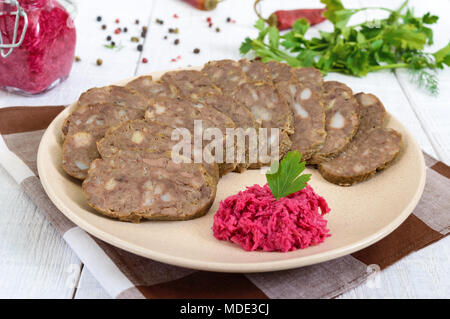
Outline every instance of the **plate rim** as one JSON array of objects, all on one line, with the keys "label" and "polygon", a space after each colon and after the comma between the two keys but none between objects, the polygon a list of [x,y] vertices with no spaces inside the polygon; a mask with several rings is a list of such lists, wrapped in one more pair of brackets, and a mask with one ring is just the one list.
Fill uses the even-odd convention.
[{"label": "plate rim", "polygon": [[[420,153],[419,160],[421,165],[419,186],[416,191],[412,199],[404,210],[398,216],[385,226],[376,232],[358,241],[336,249],[325,251],[312,255],[283,260],[248,263],[231,263],[199,261],[195,259],[180,257],[144,249],[137,245],[128,242],[98,228],[85,221],[76,214],[72,212],[56,194],[50,185],[44,166],[43,156],[44,148],[43,146],[49,138],[55,128],[56,123],[63,117],[67,116],[71,109],[72,104],[60,113],[53,120],[45,131],[39,144],[37,156],[37,167],[40,181],[47,195],[56,207],[70,220],[76,225],[91,235],[100,239],[114,246],[143,257],[168,264],[192,269],[216,272],[239,273],[247,273],[251,272],[255,273],[284,270],[302,267],[335,259],[355,252],[367,247],[376,242],[382,239],[391,233],[403,223],[417,205],[422,195],[425,186],[426,176],[426,169],[425,162],[421,148],[410,132],[405,127],[402,122],[389,113],[387,114],[396,120],[409,137],[408,141],[413,141],[407,146],[415,148]],[[149,73],[148,75],[158,74],[162,74],[163,71]],[[120,82],[125,84],[129,80],[125,80]],[[271,252],[275,255],[279,252]]]}]

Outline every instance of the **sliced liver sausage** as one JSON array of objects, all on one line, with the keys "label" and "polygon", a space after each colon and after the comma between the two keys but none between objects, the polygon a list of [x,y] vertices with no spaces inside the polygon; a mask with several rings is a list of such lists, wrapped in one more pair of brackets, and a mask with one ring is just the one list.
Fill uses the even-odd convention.
[{"label": "sliced liver sausage", "polygon": [[264,64],[268,71],[271,77],[272,82],[275,84],[279,82],[288,81],[291,79],[292,75],[291,71],[291,67],[288,64],[275,61],[269,61]]},{"label": "sliced liver sausage", "polygon": [[[175,99],[162,99],[152,105],[146,112],[145,117],[147,121],[162,123],[175,128],[184,128],[188,130],[194,139],[194,125],[196,120],[201,120],[203,129],[214,128],[219,129],[223,137],[222,149],[223,155],[221,159],[218,153],[214,151],[213,145],[209,146],[211,141],[204,140],[203,143],[207,150],[211,150],[216,156],[217,163],[219,164],[220,176],[232,171],[236,168],[236,162],[227,163],[226,158],[226,129],[229,128],[235,129],[235,124],[231,118],[208,105],[200,102],[194,102],[189,100]],[[233,140],[230,141],[231,145],[233,145]]]},{"label": "sliced liver sausage", "polygon": [[247,59],[243,59],[239,61],[239,63],[243,71],[246,75],[249,82],[266,83],[270,83],[272,82],[270,74],[266,66],[262,62],[257,60],[249,61]]},{"label": "sliced liver sausage", "polygon": [[[124,106],[144,110],[148,107],[148,100],[136,91],[122,86],[111,85],[111,86],[96,88],[92,88],[81,94],[76,106],[74,112],[80,107],[95,104],[106,103],[122,107]],[[69,133],[68,131],[71,119],[70,115],[65,121],[62,128],[62,135],[64,139]]]},{"label": "sliced liver sausage", "polygon": [[142,152],[122,151],[112,158],[94,160],[92,164],[88,176],[83,183],[82,189],[89,205],[104,215],[124,221],[138,222],[142,219],[159,220],[186,220],[202,216],[208,211],[214,200],[216,192],[216,184],[213,179],[200,164],[188,163],[176,163],[168,156]]},{"label": "sliced liver sausage", "polygon": [[[294,76],[290,81],[283,81],[276,84],[278,90],[289,106],[293,114],[294,120],[294,132],[290,137],[292,141],[292,150],[298,150],[302,155],[302,160],[308,161],[317,150],[321,148],[324,143],[326,138],[325,123],[325,111],[322,102],[322,81],[317,83],[307,80],[301,81]],[[314,69],[308,69],[313,76],[317,75]],[[303,71],[303,73],[308,74],[308,72]]]},{"label": "sliced liver sausage", "polygon": [[64,141],[63,147],[62,162],[64,170],[70,175],[79,179],[83,179],[87,176],[87,171],[91,162],[99,156],[97,151],[96,142],[101,139],[109,128],[123,122],[130,120],[140,119],[144,117],[145,111],[137,108],[121,106],[109,103],[82,105],[75,110],[69,117],[68,134]]},{"label": "sliced liver sausage", "polygon": [[126,84],[126,88],[132,89],[138,92],[150,100],[161,97],[176,98],[178,94],[176,87],[165,82],[159,81],[152,81],[152,76],[141,76]]},{"label": "sliced liver sausage", "polygon": [[[149,122],[145,120],[136,120],[123,123],[115,127],[109,129],[104,138],[97,143],[98,150],[102,158],[109,158],[114,156],[122,150],[127,150],[139,152],[145,152],[159,154],[166,154],[173,151],[179,141],[172,139],[172,134],[175,129],[172,127],[154,122]],[[215,162],[209,164],[204,161],[203,165],[209,174],[218,182],[219,177],[219,170],[218,166]],[[191,159],[194,160],[193,155],[191,152]]]},{"label": "sliced liver sausage", "polygon": [[359,125],[360,117],[359,105],[353,95],[352,90],[342,83],[332,81],[324,83],[324,92],[322,100],[325,108],[326,120],[326,125],[325,127],[327,134],[325,141],[322,147],[313,155],[309,161],[310,164],[319,164],[332,158],[341,152],[351,140],[356,133]]},{"label": "sliced liver sausage", "polygon": [[240,84],[247,82],[247,79],[245,74],[240,66],[239,62],[231,60],[222,60],[218,61],[213,61],[209,62],[203,67],[202,71],[209,79],[212,83],[222,90],[222,93],[229,94],[235,91]]},{"label": "sliced liver sausage", "polygon": [[[244,83],[238,88],[234,94],[235,100],[247,107],[252,113],[256,121],[260,123],[262,128],[266,128],[268,136],[268,146],[276,142],[270,134],[270,128],[279,129],[279,158],[282,158],[290,148],[292,143],[289,137],[293,132],[293,119],[291,110],[276,88],[272,84]],[[270,164],[270,159],[266,158],[260,158],[258,165]],[[271,148],[263,145],[262,148],[268,149],[268,156]],[[258,141],[261,143],[261,139]]]},{"label": "sliced liver sausage", "polygon": [[[222,90],[212,83],[209,79],[203,72],[195,71],[173,71],[165,74],[161,79],[176,86],[182,98],[186,98],[198,102],[207,104],[230,117],[235,123],[236,127],[241,128],[245,130],[259,127],[250,111],[243,105],[235,100],[232,95],[222,93]],[[248,159],[248,145],[246,145],[244,162],[241,161],[240,153],[237,158],[238,160],[235,170],[241,172],[250,166]]]},{"label": "sliced liver sausage", "polygon": [[347,150],[332,160],[319,165],[319,171],[325,179],[333,183],[343,186],[349,186],[355,183],[366,180],[373,176],[376,172],[382,170],[392,161],[393,161],[400,151],[401,145],[401,135],[394,130],[383,128],[375,128],[362,138],[351,144]]},{"label": "sliced liver sausage", "polygon": [[348,186],[368,179],[376,173],[386,167],[397,155],[400,151],[401,147],[401,135],[394,130],[388,129],[382,127],[385,117],[386,112],[384,107],[377,97],[371,94],[359,93],[356,98],[360,105],[360,125],[358,131],[346,149],[331,161],[325,162],[319,165],[319,171],[325,179],[333,183],[344,186]]}]

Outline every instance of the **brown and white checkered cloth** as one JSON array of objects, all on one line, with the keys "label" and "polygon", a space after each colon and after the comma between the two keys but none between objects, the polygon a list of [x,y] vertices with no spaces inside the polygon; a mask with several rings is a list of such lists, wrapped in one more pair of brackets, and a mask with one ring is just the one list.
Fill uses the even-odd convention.
[{"label": "brown and white checkered cloth", "polygon": [[362,283],[375,271],[370,265],[378,265],[381,270],[409,254],[441,239],[449,233],[450,219],[450,167],[433,159],[425,154],[427,168],[427,181],[421,201],[405,222],[392,233],[377,243],[354,254],[319,264],[292,270],[258,274],[229,274],[190,270],[159,263],[127,252],[112,246],[89,235],[66,218],[53,204],[46,195],[37,175],[36,160],[38,145],[44,130],[58,113],[64,110],[60,107],[14,107],[0,109],[0,163],[16,180],[40,210],[60,233],[90,271],[113,298],[333,298]]}]

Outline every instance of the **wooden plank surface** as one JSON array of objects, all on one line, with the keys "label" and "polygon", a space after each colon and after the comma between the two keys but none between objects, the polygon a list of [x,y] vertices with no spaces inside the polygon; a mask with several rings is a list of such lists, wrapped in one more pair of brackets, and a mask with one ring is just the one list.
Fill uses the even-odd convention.
[{"label": "wooden plank surface", "polygon": [[[219,9],[212,12],[197,11],[178,0],[130,0],[126,2],[106,0],[79,0],[76,23],[78,35],[77,53],[83,60],[79,63],[75,63],[70,78],[49,93],[33,98],[17,96],[0,91],[0,107],[15,105],[51,105],[66,104],[76,100],[81,92],[91,87],[105,85],[139,74],[194,65],[201,65],[209,60],[226,58],[239,59],[238,48],[244,37],[254,35],[256,30],[252,26],[256,18],[252,10],[252,1],[226,1],[220,4]],[[0,237],[2,241],[0,255],[0,297],[11,297],[108,298],[107,294],[61,239],[42,218],[32,204],[1,168],[0,170]],[[373,74],[361,79],[332,73],[326,78],[344,81],[356,91],[370,92],[378,95],[389,111],[401,120],[416,138],[423,149],[433,155],[445,160],[450,158],[449,96],[450,92],[450,73],[447,69],[441,75],[441,95],[437,98],[431,98],[408,82],[405,74],[386,71]],[[450,295],[449,278],[447,267],[450,257],[450,240],[446,239],[410,256],[382,272],[371,283],[365,284],[343,295],[342,298],[411,297],[442,297]],[[120,50],[111,50],[103,48],[105,35],[113,34],[116,17],[129,28],[128,34],[116,38],[126,46]],[[276,9],[298,7],[298,1],[286,0],[281,3],[277,1],[264,1],[261,7],[263,14],[267,15]],[[139,34],[143,23],[149,28],[143,52],[137,52],[135,44],[129,44],[129,37]],[[410,3],[420,10],[432,10],[438,13],[450,10],[450,2],[443,0],[433,2],[438,10],[417,0]],[[395,8],[401,1],[388,1],[353,0],[344,2],[345,6],[380,5]],[[436,44],[448,41],[448,20],[436,29]],[[330,29],[331,25],[327,22],[315,27],[313,32]],[[306,7],[318,7],[321,3],[317,0],[301,4]],[[168,28],[178,28],[180,32],[176,35],[167,33]],[[95,63],[96,58],[102,58],[104,62],[100,68]],[[356,22],[370,15],[356,16],[352,22]],[[208,28],[207,17],[212,17],[213,27]],[[94,20],[99,14],[104,21],[99,24]],[[154,22],[156,18],[165,20],[162,26]],[[105,32],[99,28],[104,22],[109,29]],[[236,23],[226,23],[226,17],[231,17]],[[200,48],[200,54],[193,54],[193,48]],[[139,26],[133,25],[136,18],[142,22]],[[142,57],[149,59],[147,64],[142,63]],[[173,41],[178,38],[181,42],[175,46]],[[215,31],[216,26],[220,28],[220,32]],[[170,60],[179,57],[176,62]]]}]

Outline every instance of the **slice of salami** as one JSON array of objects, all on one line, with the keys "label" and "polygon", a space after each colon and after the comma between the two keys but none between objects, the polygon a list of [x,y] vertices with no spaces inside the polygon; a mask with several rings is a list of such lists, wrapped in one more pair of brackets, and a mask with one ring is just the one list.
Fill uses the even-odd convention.
[{"label": "slice of salami", "polygon": [[265,63],[265,67],[267,68],[269,73],[271,77],[272,82],[275,84],[279,82],[288,81],[290,81],[291,77],[292,77],[291,68],[288,64],[275,61],[270,61]]},{"label": "slice of salami", "polygon": [[152,81],[152,76],[141,76],[137,78],[126,84],[126,88],[132,89],[138,92],[144,96],[149,99],[153,99],[162,97],[171,98],[177,98],[178,94],[176,87],[165,82],[159,81]]},{"label": "slice of salami", "polygon": [[370,178],[377,172],[385,168],[388,164],[394,160],[399,153],[401,148],[401,135],[394,130],[383,128],[375,128],[353,142],[345,151],[335,158],[328,162],[325,162],[319,165],[319,170],[322,176],[327,180],[333,183],[343,186],[349,186],[355,183],[364,181]]},{"label": "slice of salami", "polygon": [[332,158],[341,152],[351,140],[356,133],[360,122],[360,115],[359,104],[353,96],[352,90],[342,83],[332,81],[324,83],[324,92],[322,101],[325,107],[326,121],[326,129],[327,135],[323,145],[312,157],[309,161],[310,164],[319,164]]},{"label": "slice of salami", "polygon": [[315,152],[323,146],[326,137],[325,124],[325,111],[322,102],[322,88],[318,89],[314,83],[306,81],[300,82],[294,78],[289,81],[279,82],[276,86],[279,92],[289,105],[294,117],[294,132],[290,137],[292,141],[292,150],[298,150],[302,155],[302,160],[308,161]]},{"label": "slice of salami", "polygon": [[176,163],[168,156],[143,152],[121,151],[116,156],[106,159],[97,159],[91,165],[87,179],[83,182],[82,189],[89,205],[99,212],[109,217],[125,221],[138,222],[142,219],[157,220],[185,220],[199,217],[207,213],[214,200],[216,192],[216,184],[212,178],[201,165],[192,163]]},{"label": "slice of salami", "polygon": [[223,93],[228,94],[234,92],[239,85],[248,81],[245,74],[240,66],[239,62],[231,60],[221,60],[219,61],[210,61],[203,67],[202,71],[209,79],[212,83],[222,90]]},{"label": "slice of salami", "polygon": [[[214,108],[204,103],[198,102],[194,102],[190,100],[174,99],[162,99],[152,105],[146,112],[145,117],[147,121],[162,123],[175,128],[186,129],[191,133],[191,136],[197,135],[195,131],[195,121],[201,121],[202,127],[201,135],[204,135],[206,129],[210,129],[208,134],[212,133],[215,128],[221,136],[211,136],[209,142],[207,137],[203,136],[203,146],[212,151],[216,157],[216,161],[219,165],[220,176],[232,171],[236,168],[237,163],[233,160],[232,162],[227,162],[226,155],[227,145],[229,145],[231,150],[234,146],[234,142],[233,138],[227,138],[227,128],[236,128],[235,124],[230,117],[218,111]],[[219,147],[219,143],[222,147],[221,151],[223,156],[220,156],[219,151],[214,150],[213,145]],[[218,144],[210,144],[215,141]]]},{"label": "slice of salami", "polygon": [[[269,129],[268,132],[269,142],[267,146],[261,144],[260,146],[266,147],[273,144],[272,137],[270,135],[270,128],[277,128],[280,130],[279,135],[279,156],[281,159],[289,149],[292,143],[289,137],[293,132],[293,118],[291,110],[284,99],[280,95],[276,88],[273,85],[265,83],[261,84],[253,83],[243,83],[234,94],[235,99],[247,107],[252,113],[256,121],[260,123],[262,128]],[[270,164],[265,159],[260,164]]]},{"label": "slice of salami", "polygon": [[247,59],[243,59],[239,61],[239,63],[243,71],[246,75],[249,82],[266,83],[271,83],[272,81],[270,74],[268,70],[264,64],[260,61],[257,60],[249,61]]},{"label": "slice of salami", "polygon": [[[102,158],[109,158],[114,156],[122,150],[127,150],[139,152],[146,152],[158,154],[166,154],[173,151],[178,142],[171,137],[175,128],[154,122],[149,122],[145,120],[136,120],[123,123],[108,130],[104,138],[97,142],[98,151]],[[219,177],[219,169],[217,163],[209,163],[203,162],[202,164],[210,175],[218,182]],[[191,158],[193,161],[193,154],[191,150]]]},{"label": "slice of salami", "polygon": [[90,164],[94,159],[99,157],[96,146],[96,142],[101,139],[109,128],[125,121],[143,118],[145,114],[144,110],[126,107],[108,103],[84,105],[79,107],[70,115],[70,119],[68,127],[68,136],[64,139],[62,161],[64,170],[70,175],[81,180],[85,178]]},{"label": "slice of salami", "polygon": [[[77,102],[77,108],[94,104],[107,103],[121,107],[125,106],[145,111],[149,104],[147,98],[136,91],[126,87],[112,85],[104,87],[90,89],[82,94]],[[70,115],[65,121],[62,128],[62,133],[64,139],[69,134],[68,130],[70,125],[71,117]]]}]

